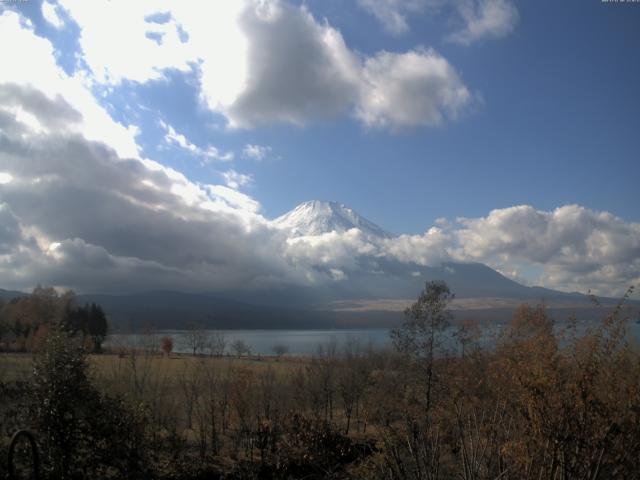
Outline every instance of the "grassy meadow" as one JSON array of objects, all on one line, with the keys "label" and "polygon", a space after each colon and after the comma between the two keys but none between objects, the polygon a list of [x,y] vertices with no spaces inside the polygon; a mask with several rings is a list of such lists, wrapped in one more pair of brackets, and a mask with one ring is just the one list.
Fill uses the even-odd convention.
[{"label": "grassy meadow", "polygon": [[[285,355],[280,358],[273,356],[249,357],[224,356],[220,357],[202,355],[196,356],[185,354],[174,354],[166,355],[157,353],[149,354],[140,353],[136,355],[136,361],[141,361],[152,376],[162,375],[166,376],[172,384],[176,383],[179,377],[203,365],[212,366],[217,368],[248,369],[258,374],[270,369],[279,375],[289,374],[309,362],[309,358]],[[91,375],[98,381],[117,380],[120,373],[129,368],[131,361],[131,355],[106,352],[102,354],[88,354],[88,359]],[[34,360],[38,353],[0,352],[0,381],[9,382],[27,380],[32,373]]]}]

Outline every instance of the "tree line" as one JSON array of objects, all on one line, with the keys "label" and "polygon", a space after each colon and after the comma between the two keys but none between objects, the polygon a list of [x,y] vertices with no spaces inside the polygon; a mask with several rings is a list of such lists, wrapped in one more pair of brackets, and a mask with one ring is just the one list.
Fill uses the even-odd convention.
[{"label": "tree line", "polygon": [[68,331],[71,337],[81,339],[82,344],[87,344],[90,350],[97,353],[101,351],[103,343],[108,333],[108,323],[104,310],[99,305],[92,303],[78,306],[75,294],[71,290],[60,294],[55,288],[37,286],[30,295],[11,299],[7,302],[0,301],[0,350],[5,350],[23,352],[34,352],[43,348],[47,338],[51,331],[59,328]]}]

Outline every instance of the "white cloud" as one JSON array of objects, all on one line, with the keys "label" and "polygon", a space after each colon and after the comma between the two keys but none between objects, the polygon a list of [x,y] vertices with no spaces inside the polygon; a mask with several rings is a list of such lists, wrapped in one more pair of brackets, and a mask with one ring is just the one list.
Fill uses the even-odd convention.
[{"label": "white cloud", "polygon": [[234,156],[233,152],[227,152],[223,153],[217,148],[210,145],[205,148],[202,148],[192,143],[182,134],[176,132],[174,128],[161,120],[160,123],[161,127],[165,129],[166,133],[164,139],[167,144],[177,145],[187,151],[192,155],[199,158],[205,163],[212,160],[217,160],[226,162],[234,160]]},{"label": "white cloud", "polygon": [[[9,282],[5,287],[22,288],[41,282],[87,290],[122,291],[143,288],[220,289],[250,287],[268,278],[273,282],[292,281],[296,276],[277,253],[280,247],[266,220],[259,215],[260,204],[247,195],[222,185],[201,185],[191,182],[179,173],[149,160],[123,159],[105,145],[88,141],[77,134],[55,132],[26,137],[21,134],[29,126],[19,125],[8,134],[2,123],[6,141],[0,149],[0,163],[13,180],[0,186],[0,200],[15,221],[11,223],[3,217],[0,232],[0,248],[5,255],[10,250],[10,258],[0,263],[0,275]],[[22,231],[34,232],[36,243],[18,234]]]},{"label": "white cloud", "polygon": [[[6,288],[25,288],[39,282],[91,290],[123,290],[158,286],[181,285],[189,289],[210,289],[269,284],[295,279],[298,273],[290,270],[277,252],[278,247],[267,221],[259,215],[260,205],[252,198],[225,186],[195,184],[178,172],[147,159],[123,155],[137,149],[132,132],[115,122],[94,100],[86,85],[76,78],[67,76],[55,66],[55,58],[49,42],[36,36],[12,11],[0,15],[0,40],[4,44],[22,44],[31,62],[20,62],[5,49],[0,52],[1,63],[14,67],[0,70],[0,169],[3,181],[0,185],[0,257],[0,276],[8,281]],[[38,73],[29,70],[25,65],[38,65]],[[93,129],[102,131],[99,137]]]},{"label": "white cloud", "polygon": [[509,34],[514,30],[519,18],[518,9],[508,0],[463,0],[458,5],[458,11],[463,21],[463,26],[460,30],[453,33],[447,38],[452,41],[464,45],[468,45],[485,38],[498,38],[503,37]]},{"label": "white cloud", "polygon": [[511,0],[358,0],[359,5],[377,18],[388,33],[396,35],[404,34],[410,30],[408,18],[415,15],[427,13],[431,15],[438,15],[450,18],[449,22],[458,26],[457,30],[448,35],[447,40],[464,45],[469,45],[486,38],[497,38],[506,36],[514,30],[519,18],[518,10]]},{"label": "white cloud", "polygon": [[365,258],[374,258],[379,252],[379,247],[367,239],[360,230],[355,228],[344,232],[335,231],[316,235],[295,237],[286,239],[286,247],[282,253],[287,262],[296,269],[305,272],[305,278],[313,284],[320,284],[330,281],[341,281],[350,276],[348,272],[355,274],[362,273],[361,260]]},{"label": "white cloud", "polygon": [[356,114],[365,125],[377,127],[393,127],[434,126],[442,124],[446,119],[455,119],[472,103],[473,97],[450,64],[434,50],[421,49],[401,54],[383,52],[365,61],[363,72],[364,82]]},{"label": "white cloud", "polygon": [[249,196],[234,189],[229,186],[215,185],[208,185],[208,191],[219,198],[224,200],[229,205],[233,208],[238,210],[241,212],[249,212],[255,215],[260,211],[261,207],[259,203]]},{"label": "white cloud", "polygon": [[[277,123],[287,123],[301,126],[351,113],[367,125],[395,127],[437,125],[445,118],[454,119],[473,99],[452,66],[433,50],[419,49],[403,53],[382,52],[372,56],[361,55],[348,47],[341,33],[326,21],[318,21],[305,6],[295,6],[280,0],[245,0],[234,2],[184,2],[165,4],[152,0],[138,1],[133,4],[97,0],[89,5],[81,0],[60,0],[62,4],[82,28],[80,43],[86,61],[98,83],[114,84],[126,79],[143,82],[161,78],[168,68],[199,73],[201,99],[208,108],[224,115],[232,128],[248,128]],[[412,106],[410,113],[402,114],[393,101]],[[119,33],[114,41],[111,28],[116,23]],[[162,12],[164,23],[157,23],[154,16]]]},{"label": "white cloud", "polygon": [[403,235],[385,240],[384,243],[385,249],[384,254],[403,262],[411,262],[425,266],[435,266],[445,261],[451,261],[450,251],[452,244],[452,239],[450,234],[437,227],[431,227],[424,235]]},{"label": "white cloud", "polygon": [[[165,69],[175,69],[188,72],[191,68],[190,63],[197,60],[181,32],[181,25],[173,16],[165,23],[153,22],[153,14],[168,12],[161,2],[153,0],[149,1],[142,0],[133,2],[99,0],[88,2],[81,0],[60,0],[60,4],[81,27],[80,42],[85,60],[90,67],[97,81],[103,83],[118,83],[124,78],[139,82],[145,82],[151,79],[161,78]],[[160,44],[153,37],[153,32],[161,36]],[[117,35],[113,27],[117,25]]]},{"label": "white cloud", "polygon": [[619,296],[628,286],[640,284],[640,224],[627,222],[607,212],[597,212],[578,205],[567,205],[551,211],[541,211],[526,205],[493,210],[486,217],[472,218],[460,218],[455,221],[439,221],[439,227],[432,227],[423,235],[403,235],[385,240],[377,246],[377,256],[425,266],[436,266],[444,262],[479,262],[484,263],[521,283],[563,290],[584,292],[591,290],[599,294]]},{"label": "white cloud", "polygon": [[[318,23],[305,7],[295,7],[282,2],[250,3],[241,15],[238,23],[247,41],[246,61],[247,69],[243,89],[231,104],[222,107],[232,126],[250,127],[277,122],[303,125],[312,120],[330,118],[347,111],[357,90],[358,72],[357,59],[347,47],[340,33],[327,24]],[[215,98],[203,79],[204,92],[210,106],[215,107]]]},{"label": "white cloud", "polygon": [[[70,106],[63,113],[74,116],[61,119],[48,115],[42,123],[47,128],[58,128],[82,134],[85,138],[107,143],[123,157],[138,157],[138,148],[135,141],[136,127],[131,125],[126,126],[114,121],[98,103],[87,88],[82,76],[69,76],[57,65],[51,43],[46,39],[36,36],[28,24],[22,25],[20,17],[16,12],[6,10],[0,14],[0,45],[19,45],[20,48],[0,48],[0,82],[11,88],[11,93],[6,93],[0,108],[7,111],[19,104],[19,109],[33,116],[33,109],[40,108],[39,103],[46,99]],[[31,98],[31,104],[17,97],[25,87],[33,87],[40,93],[38,99]],[[40,116],[47,113],[40,111]],[[29,119],[28,115],[22,119]]]},{"label": "white cloud", "polygon": [[232,169],[221,173],[226,185],[233,189],[238,189],[239,187],[251,185],[253,182],[253,176],[239,173]]},{"label": "white cloud", "polygon": [[434,3],[433,0],[358,0],[358,4],[363,8],[373,14],[388,32],[395,35],[399,35],[409,31],[409,27],[407,17],[409,15],[423,12],[430,3]]},{"label": "white cloud", "polygon": [[330,274],[334,280],[339,282],[344,280],[347,279],[347,276],[342,270],[333,268],[328,270]]},{"label": "white cloud", "polygon": [[489,264],[516,265],[523,263],[541,267],[543,272],[538,280],[547,287],[585,291],[590,288],[603,293],[618,293],[637,281],[640,276],[640,224],[627,222],[607,212],[598,212],[576,205],[567,205],[551,211],[540,211],[525,205],[494,210],[488,216],[474,219],[461,218],[455,233],[457,246],[453,253],[463,259],[481,261]]},{"label": "white cloud", "polygon": [[60,17],[56,10],[57,9],[56,5],[46,0],[44,0],[42,4],[42,14],[45,20],[57,29],[61,29],[64,25],[64,21]]},{"label": "white cloud", "polygon": [[[571,205],[548,212],[522,206],[494,210],[485,217],[440,222],[422,235],[404,235],[386,240],[367,237],[358,229],[292,238],[259,215],[259,202],[229,186],[194,184],[177,172],[149,160],[122,159],[107,147],[61,128],[36,135],[22,135],[32,128],[7,115],[0,117],[0,128],[7,139],[0,151],[0,164],[9,181],[0,186],[0,274],[14,282],[4,287],[23,288],[39,281],[89,290],[124,291],[139,288],[220,289],[291,285],[324,285],[338,283],[359,293],[376,282],[383,294],[396,275],[413,281],[417,266],[436,266],[445,261],[481,261],[516,276],[521,266],[537,266],[542,272],[540,280],[547,287],[614,294],[640,279],[640,224],[629,223],[608,213]],[[64,103],[41,99],[35,90],[25,89],[21,97],[26,105],[31,95],[36,97],[41,108],[32,112],[42,122],[45,114],[70,119]]]},{"label": "white cloud", "polygon": [[272,149],[270,146],[264,146],[253,144],[246,144],[243,150],[243,154],[245,157],[253,159],[257,161],[262,161],[271,153]]},{"label": "white cloud", "polygon": [[[292,238],[261,216],[259,202],[238,190],[250,177],[229,169],[225,185],[204,185],[193,182],[180,173],[148,159],[139,158],[134,127],[117,124],[95,100],[82,78],[68,76],[57,67],[51,43],[39,37],[11,11],[0,14],[0,44],[20,44],[31,62],[24,62],[13,49],[0,50],[0,98],[0,273],[8,288],[24,288],[40,282],[86,289],[108,291],[158,287],[207,290],[292,285],[323,285],[336,283],[354,289],[377,282],[383,293],[394,276],[412,280],[412,273],[447,260],[484,262],[512,275],[523,275],[532,268],[539,272],[539,283],[555,288],[615,294],[640,280],[640,224],[572,204],[546,212],[525,205],[494,210],[484,217],[443,220],[422,235],[405,235],[390,239],[372,239],[357,229]],[[383,73],[383,66],[397,67],[399,78],[427,69],[438,73],[426,83],[445,100],[407,119],[388,111],[389,100],[367,103],[368,124],[411,125],[415,118],[431,118],[433,123],[456,114],[456,94],[442,87],[451,72],[447,63],[430,50],[398,54],[380,54],[365,63],[371,84],[389,82],[388,92],[401,99],[394,89],[411,88],[392,74]],[[189,150],[193,144],[170,129],[173,142]],[[265,12],[267,20],[278,12]]]}]

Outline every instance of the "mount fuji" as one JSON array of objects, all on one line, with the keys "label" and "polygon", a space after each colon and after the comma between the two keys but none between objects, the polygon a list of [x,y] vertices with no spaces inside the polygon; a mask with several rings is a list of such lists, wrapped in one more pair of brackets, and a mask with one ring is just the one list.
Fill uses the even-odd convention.
[{"label": "mount fuji", "polygon": [[277,218],[272,222],[275,226],[289,232],[292,237],[320,235],[334,231],[341,233],[357,227],[367,238],[389,238],[393,236],[377,225],[363,217],[347,206],[341,203],[312,200],[300,204],[292,210]]},{"label": "mount fuji", "polygon": [[[526,286],[508,278],[483,263],[446,261],[427,266],[408,261],[400,261],[383,255],[369,256],[359,255],[355,263],[358,269],[349,271],[346,280],[329,286],[315,287],[312,295],[324,301],[329,299],[342,300],[349,298],[369,299],[382,298],[411,298],[424,287],[424,282],[430,280],[444,280],[458,298],[551,301],[566,303],[586,302],[587,296],[576,293],[567,293],[536,286]],[[359,230],[366,241],[379,245],[396,237],[342,203],[313,200],[302,203],[271,222],[291,238],[322,235],[334,232],[343,233],[355,228]],[[309,299],[309,295],[301,295],[297,298]]]},{"label": "mount fuji", "polygon": [[[409,261],[403,261],[386,254],[385,246],[399,238],[363,217],[343,203],[315,201],[304,202],[271,222],[287,239],[288,243],[303,251],[304,267],[321,275],[340,273],[343,277],[315,284],[289,284],[278,288],[244,289],[209,292],[151,291],[125,295],[86,294],[77,296],[79,303],[96,302],[103,306],[115,328],[137,328],[150,323],[159,328],[182,328],[189,322],[201,324],[211,328],[307,328],[393,326],[402,320],[402,310],[413,302],[428,280],[444,280],[456,296],[452,308],[455,318],[474,318],[491,322],[508,320],[518,304],[525,302],[544,302],[555,318],[567,318],[579,310],[581,317],[600,315],[585,295],[561,292],[540,287],[529,287],[513,281],[484,264],[446,261],[433,265],[423,265]],[[339,262],[329,265],[323,264],[327,251],[314,252],[313,245],[318,243],[332,250],[336,236],[331,236],[334,232],[367,245],[366,249],[350,251],[353,257],[342,256]],[[0,290],[0,300],[8,301],[25,293]],[[633,301],[636,310],[640,309],[640,303]]]}]

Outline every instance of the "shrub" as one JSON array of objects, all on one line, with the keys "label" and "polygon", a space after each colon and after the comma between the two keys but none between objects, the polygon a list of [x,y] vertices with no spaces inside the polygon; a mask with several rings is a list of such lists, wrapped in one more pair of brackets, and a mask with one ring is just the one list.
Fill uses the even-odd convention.
[{"label": "shrub", "polygon": [[42,448],[45,473],[52,478],[67,478],[80,471],[85,478],[135,478],[145,471],[144,425],[144,412],[128,409],[122,400],[102,395],[92,384],[87,373],[88,367],[85,348],[63,331],[54,330],[47,340],[44,350],[35,362],[32,412]]}]

